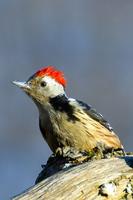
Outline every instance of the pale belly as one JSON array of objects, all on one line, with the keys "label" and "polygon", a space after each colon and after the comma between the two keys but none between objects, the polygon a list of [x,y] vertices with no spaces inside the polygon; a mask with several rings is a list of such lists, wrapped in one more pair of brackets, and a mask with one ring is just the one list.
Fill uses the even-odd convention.
[{"label": "pale belly", "polygon": [[46,121],[42,120],[41,125],[41,131],[46,141],[53,152],[55,152],[58,147],[62,148],[71,147],[72,147],[80,151],[89,151],[94,148],[101,143],[102,147],[103,145],[108,148],[112,148],[116,149],[122,147],[119,138],[111,131],[110,131],[98,122],[94,120],[90,117],[87,115],[80,113],[77,114],[78,117],[77,120],[68,120],[67,115],[62,113],[61,115],[57,115],[52,117],[50,121],[51,122]]}]

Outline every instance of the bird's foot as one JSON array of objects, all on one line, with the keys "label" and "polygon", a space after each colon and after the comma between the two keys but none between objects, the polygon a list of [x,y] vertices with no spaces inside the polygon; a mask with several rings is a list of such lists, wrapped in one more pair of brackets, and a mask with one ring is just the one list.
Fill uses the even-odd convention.
[{"label": "bird's foot", "polygon": [[55,157],[59,157],[64,159],[70,162],[72,161],[77,162],[84,162],[90,160],[94,160],[108,158],[121,156],[125,156],[125,153],[123,149],[119,149],[107,148],[108,147],[101,143],[97,143],[97,146],[92,149],[89,151],[81,151],[69,146],[63,147],[62,148],[60,147],[57,148],[54,155]]},{"label": "bird's foot", "polygon": [[63,158],[69,161],[70,162],[78,163],[82,163],[84,161],[88,158],[88,153],[87,153],[84,151],[80,151],[72,147],[67,146],[62,148],[59,147],[56,149],[55,156],[59,157],[58,156]]},{"label": "bird's foot", "polygon": [[93,149],[94,153],[94,158],[95,156],[98,160],[99,158],[101,159],[114,157],[125,156],[126,154],[123,148],[116,149],[107,147],[107,146],[104,145],[106,144],[98,143],[97,142],[97,146]]}]

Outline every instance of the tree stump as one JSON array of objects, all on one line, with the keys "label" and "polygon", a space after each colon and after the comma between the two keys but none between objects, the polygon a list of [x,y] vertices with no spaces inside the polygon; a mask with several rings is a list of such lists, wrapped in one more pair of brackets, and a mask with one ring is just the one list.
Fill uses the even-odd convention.
[{"label": "tree stump", "polygon": [[[121,157],[115,158],[108,158],[96,160],[89,161],[82,164],[78,164],[77,166],[72,165],[69,163],[65,163],[62,168],[63,169],[58,170],[55,166],[59,164],[53,161],[53,165],[56,169],[56,173],[54,174],[51,167],[50,170],[51,174],[40,174],[37,180],[39,183],[25,191],[21,194],[11,199],[14,200],[107,200],[105,199],[112,200],[128,200],[133,199],[133,155]],[[42,182],[40,177],[46,178]]]}]

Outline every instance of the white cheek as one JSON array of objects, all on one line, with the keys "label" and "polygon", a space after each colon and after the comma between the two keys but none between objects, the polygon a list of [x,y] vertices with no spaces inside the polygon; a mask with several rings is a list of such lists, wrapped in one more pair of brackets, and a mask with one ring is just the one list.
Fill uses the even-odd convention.
[{"label": "white cheek", "polygon": [[66,93],[64,91],[64,90],[63,86],[57,82],[52,78],[48,76],[46,76],[41,80],[43,80],[48,84],[44,87],[46,88],[42,88],[42,93],[43,91],[44,96],[50,97],[54,97],[58,95]]}]

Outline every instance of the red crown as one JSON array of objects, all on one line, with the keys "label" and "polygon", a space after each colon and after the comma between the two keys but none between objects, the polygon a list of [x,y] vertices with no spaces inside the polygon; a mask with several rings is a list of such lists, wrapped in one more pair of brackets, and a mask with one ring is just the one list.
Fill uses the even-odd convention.
[{"label": "red crown", "polygon": [[66,85],[66,80],[65,80],[63,72],[56,70],[55,67],[51,66],[46,66],[48,67],[45,67],[39,70],[34,74],[39,77],[48,76],[52,77],[54,79],[59,83],[63,85],[64,88]]}]

